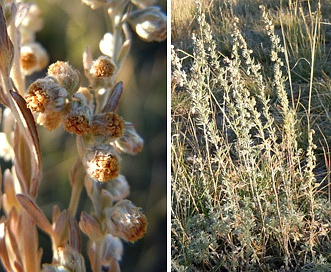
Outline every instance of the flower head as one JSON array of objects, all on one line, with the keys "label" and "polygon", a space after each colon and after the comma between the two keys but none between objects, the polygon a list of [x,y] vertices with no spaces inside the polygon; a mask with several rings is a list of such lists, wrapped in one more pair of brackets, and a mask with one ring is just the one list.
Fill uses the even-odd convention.
[{"label": "flower head", "polygon": [[119,157],[112,147],[109,145],[100,144],[96,144],[87,148],[86,153],[84,158],[84,162],[87,174],[92,178],[100,182],[107,182],[116,178],[119,174],[120,166],[119,161]]},{"label": "flower head", "polygon": [[165,14],[161,12],[159,7],[154,6],[143,9],[135,11],[131,13],[129,18],[129,22],[134,29],[138,36],[139,36],[144,40],[149,42],[156,41],[160,42],[165,40],[167,36],[167,18]]},{"label": "flower head", "polygon": [[43,23],[42,14],[39,8],[36,3],[31,3],[29,6],[28,12],[27,13],[22,21],[21,26],[22,27],[34,32],[41,30],[43,27]]},{"label": "flower head", "polygon": [[28,91],[25,97],[27,105],[33,112],[39,113],[37,119],[37,123],[45,127],[50,130],[57,128],[61,123],[63,110],[67,107],[68,103],[68,94],[67,90],[60,86],[58,82],[55,78],[49,77],[37,80],[29,86]]},{"label": "flower head", "polygon": [[95,136],[100,136],[108,138],[110,137],[113,138],[118,138],[122,136],[124,131],[124,122],[122,118],[115,113],[110,112],[106,112],[104,113],[100,113],[93,115],[91,122],[90,131],[90,133],[94,135]]},{"label": "flower head", "polygon": [[116,75],[117,69],[116,65],[109,56],[100,56],[100,57],[92,62],[88,68],[89,69],[86,74],[89,80],[91,85],[95,87],[106,87],[113,84],[113,81]]},{"label": "flower head", "polygon": [[115,237],[110,234],[107,234],[103,242],[102,255],[102,264],[107,267],[111,262],[112,259],[115,259],[119,261],[121,260],[123,253],[123,245],[121,241],[118,237]]},{"label": "flower head", "polygon": [[71,133],[80,135],[89,132],[90,126],[91,107],[89,107],[88,98],[84,95],[84,91],[79,93],[75,93],[72,97],[72,99],[63,114],[63,123],[64,129]]},{"label": "flower head", "polygon": [[[85,272],[86,270],[83,256],[75,249],[67,244],[58,247],[54,254],[53,259],[53,264],[51,265],[44,265],[45,270],[43,271],[78,271]],[[54,268],[55,270],[51,269]]]},{"label": "flower head", "polygon": [[27,103],[27,107],[31,109],[33,112],[46,113],[54,112],[54,111],[58,112],[64,109],[68,102],[68,94],[67,90],[60,86],[58,82],[53,78],[48,77],[37,80],[29,86],[28,91],[25,98]]},{"label": "flower head", "polygon": [[92,75],[97,78],[107,78],[112,77],[115,73],[117,69],[115,64],[109,57],[105,56],[100,56],[98,59],[93,62],[90,72],[91,74]]},{"label": "flower head", "polygon": [[113,201],[119,201],[125,198],[129,195],[130,191],[130,187],[125,177],[126,176],[120,175],[119,176],[107,184],[107,189],[110,193],[112,196]]},{"label": "flower head", "polygon": [[57,79],[60,85],[63,87],[71,94],[78,90],[80,83],[80,75],[79,71],[75,69],[67,62],[58,61],[49,66],[48,71],[48,75],[53,77]]},{"label": "flower head", "polygon": [[100,41],[99,46],[101,52],[105,55],[112,57],[114,52],[114,35],[108,32],[106,34],[105,32],[103,39]]},{"label": "flower head", "polygon": [[107,224],[108,230],[113,236],[117,236],[127,241],[133,242],[143,237],[146,232],[147,226],[147,220],[145,216],[142,212],[141,208],[136,207],[131,201],[127,200],[122,200],[113,207],[109,217],[107,220]]},{"label": "flower head", "polygon": [[124,152],[132,155],[136,154],[142,150],[144,141],[143,140],[136,131],[133,125],[133,124],[126,122],[125,125],[124,132],[123,136],[118,139],[113,143],[115,147],[118,152]]},{"label": "flower head", "polygon": [[47,64],[49,59],[46,51],[40,44],[36,42],[32,42],[32,43],[25,44],[21,49],[20,63],[24,74],[29,75],[46,67]]},{"label": "flower head", "polygon": [[72,110],[72,108],[69,109],[71,110],[66,111],[63,116],[63,125],[65,130],[71,133],[81,135],[89,131],[90,125],[89,126],[90,121],[88,116],[85,112],[78,110]]},{"label": "flower head", "polygon": [[61,125],[62,117],[62,113],[60,112],[51,112],[49,113],[40,113],[37,118],[37,122],[38,124],[43,126],[49,130],[52,130],[60,126]]}]

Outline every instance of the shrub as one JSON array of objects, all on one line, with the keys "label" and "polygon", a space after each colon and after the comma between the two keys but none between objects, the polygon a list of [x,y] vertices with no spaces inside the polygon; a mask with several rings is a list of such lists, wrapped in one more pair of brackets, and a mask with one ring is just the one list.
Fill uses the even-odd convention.
[{"label": "shrub", "polygon": [[[187,92],[187,98],[183,95],[187,107],[183,110],[184,103],[173,98],[171,147],[172,155],[172,270],[177,271],[203,270],[208,271],[295,271],[313,267],[327,270],[330,265],[329,255],[330,241],[330,199],[323,192],[315,174],[316,166],[316,139],[313,127],[312,87],[309,92],[303,121],[302,108],[294,106],[301,102],[293,98],[290,87],[296,88],[291,79],[287,53],[266,8],[261,5],[261,20],[264,26],[264,34],[270,39],[269,66],[265,68],[253,57],[254,51],[249,48],[240,29],[241,21],[233,17],[231,54],[225,55],[217,51],[217,44],[205,15],[197,4],[197,20],[199,27],[192,37],[193,55],[188,55],[185,51],[172,48],[172,97],[178,97],[177,93]],[[311,65],[311,85],[315,68]],[[311,63],[315,61],[312,52]]]}]

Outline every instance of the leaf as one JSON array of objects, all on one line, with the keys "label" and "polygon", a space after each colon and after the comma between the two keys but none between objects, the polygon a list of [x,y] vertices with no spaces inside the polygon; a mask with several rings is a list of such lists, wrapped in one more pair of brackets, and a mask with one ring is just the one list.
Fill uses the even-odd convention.
[{"label": "leaf", "polygon": [[100,229],[99,225],[95,220],[95,219],[86,213],[82,211],[80,219],[79,226],[83,233],[84,233],[88,236],[91,241],[100,241],[105,237]]},{"label": "leaf", "polygon": [[131,40],[127,40],[123,43],[118,56],[117,61],[120,65],[121,66],[130,51],[131,45]]},{"label": "leaf", "polygon": [[30,110],[26,106],[26,102],[22,96],[16,92],[10,90],[10,93],[13,99],[14,104],[17,111],[19,115],[21,125],[23,126],[22,130],[28,143],[31,149],[36,163],[35,168],[37,169],[32,169],[34,172],[34,177],[31,177],[31,184],[29,189],[29,193],[33,196],[36,196],[39,184],[41,177],[41,151],[40,147],[39,138],[35,122],[32,114]]},{"label": "leaf", "polygon": [[107,102],[102,111],[103,112],[115,112],[118,106],[123,90],[123,82],[121,81],[115,85]]},{"label": "leaf", "polygon": [[10,107],[9,104],[7,96],[5,95],[2,87],[0,85],[0,104],[1,102],[4,106],[9,107]]},{"label": "leaf", "polygon": [[131,32],[127,24],[123,23],[125,24],[122,24],[122,28],[124,36],[124,42],[123,42],[119,52],[117,55],[117,57],[116,61],[119,67],[121,67],[124,61],[128,55],[130,51],[132,42],[131,41]]},{"label": "leaf", "polygon": [[108,272],[119,272],[121,271],[120,268],[118,261],[114,258],[111,261],[111,262],[109,266]]},{"label": "leaf", "polygon": [[22,264],[16,261],[16,260],[14,261],[15,271],[18,272],[24,272],[24,270]]},{"label": "leaf", "polygon": [[22,259],[20,250],[18,246],[19,241],[17,241],[17,238],[19,237],[16,237],[18,233],[13,233],[12,229],[9,227],[7,227],[7,237],[9,237],[10,244],[13,252],[11,252],[15,255],[15,259],[17,263],[21,265],[22,263]]},{"label": "leaf", "polygon": [[[32,171],[31,160],[30,158],[27,158],[31,161],[28,161],[25,157],[26,154],[30,154],[31,150],[29,147],[30,146],[25,140],[24,136],[20,131],[19,127],[15,125],[13,144],[12,144],[15,156],[15,164],[12,170],[13,175],[17,174],[16,175],[16,177],[19,182],[21,188],[21,192],[24,193],[28,194],[30,185],[31,175]],[[15,191],[14,196],[16,193]],[[24,154],[23,156],[21,155]]]},{"label": "leaf", "polygon": [[6,22],[1,4],[0,6],[0,72],[4,78],[8,78],[9,76],[14,54],[14,48],[12,43],[8,35]]},{"label": "leaf", "polygon": [[22,206],[33,219],[40,229],[47,233],[51,236],[53,235],[53,231],[52,226],[42,211],[37,205],[34,201],[27,196],[22,194],[17,194],[16,196],[18,200]]},{"label": "leaf", "polygon": [[53,204],[52,215],[52,221],[54,225],[57,221],[61,213],[61,211],[58,205],[56,203],[54,206]]},{"label": "leaf", "polygon": [[11,267],[8,254],[6,245],[5,240],[5,228],[6,230],[5,222],[5,218],[3,215],[0,220],[0,255],[3,266],[5,267],[7,271],[11,271]]},{"label": "leaf", "polygon": [[65,209],[64,211],[62,211],[55,224],[54,231],[54,235],[55,239],[56,247],[64,245],[66,243],[68,236],[68,213]]}]

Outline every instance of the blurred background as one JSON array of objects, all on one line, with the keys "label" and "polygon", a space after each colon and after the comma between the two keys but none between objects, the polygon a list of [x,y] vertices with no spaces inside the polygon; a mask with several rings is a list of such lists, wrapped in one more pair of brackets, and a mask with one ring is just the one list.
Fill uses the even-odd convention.
[{"label": "blurred background", "polygon": [[[124,255],[121,264],[122,271],[150,272],[166,271],[166,210],[167,206],[166,197],[166,103],[167,99],[166,88],[166,42],[158,43],[147,43],[142,41],[132,32],[132,48],[130,56],[125,62],[116,80],[124,82],[124,91],[118,112],[125,120],[132,122],[144,140],[144,150],[135,156],[122,155],[121,167],[121,173],[125,175],[131,187],[131,193],[128,198],[137,206],[142,207],[147,217],[149,223],[146,236],[133,244],[125,243]],[[86,46],[90,46],[95,59],[101,54],[98,46],[100,40],[109,27],[106,15],[102,9],[93,11],[78,0],[36,0],[42,12],[44,20],[44,27],[37,35],[36,40],[45,47],[50,57],[50,64],[59,60],[68,62],[83,73],[82,54]],[[77,157],[75,136],[65,133],[61,127],[50,132],[43,128],[39,127],[44,169],[43,178],[37,200],[38,205],[42,208],[48,218],[51,218],[52,205],[58,204],[62,210],[68,207],[71,189],[69,182],[68,174]],[[44,249],[43,262],[51,262],[52,254],[50,240],[44,233],[40,233],[40,244]],[[91,203],[84,190],[80,200],[80,209],[77,215],[79,219],[80,210],[91,211]],[[45,76],[46,70],[27,78],[29,83],[33,82],[36,78]],[[166,14],[166,0],[160,0],[156,3]],[[82,234],[84,248],[86,243],[86,236]],[[83,253],[86,257],[86,251],[83,247]],[[86,271],[90,271],[88,262]]]}]

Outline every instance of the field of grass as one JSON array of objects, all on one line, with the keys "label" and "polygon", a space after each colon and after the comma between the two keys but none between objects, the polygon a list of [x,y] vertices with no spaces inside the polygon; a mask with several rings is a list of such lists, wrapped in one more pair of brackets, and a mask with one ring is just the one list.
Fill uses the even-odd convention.
[{"label": "field of grass", "polygon": [[331,0],[307,1],[292,0],[268,1],[249,0],[207,1],[195,5],[193,1],[183,1],[173,0],[172,5],[172,22],[171,151],[171,211],[172,271],[331,271],[331,120],[330,116],[331,108]]}]

